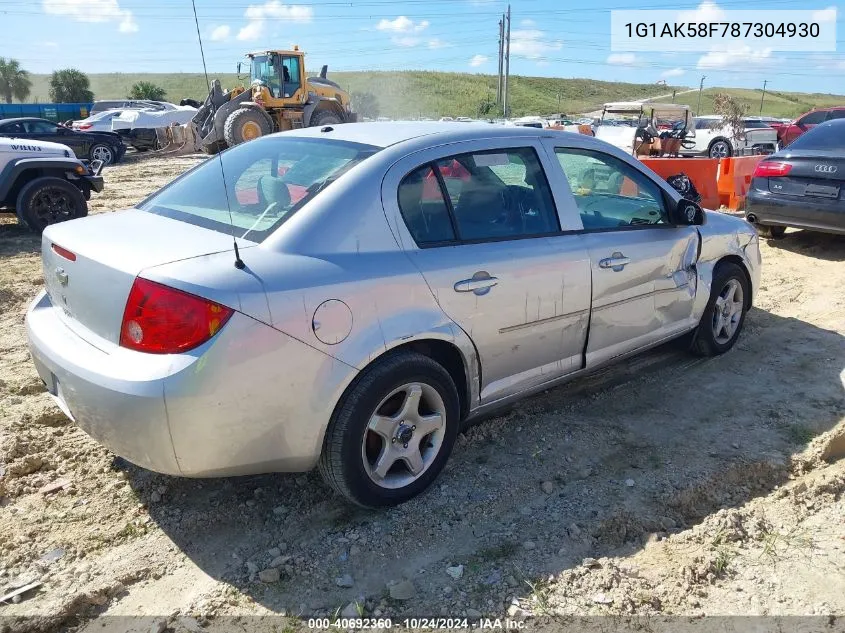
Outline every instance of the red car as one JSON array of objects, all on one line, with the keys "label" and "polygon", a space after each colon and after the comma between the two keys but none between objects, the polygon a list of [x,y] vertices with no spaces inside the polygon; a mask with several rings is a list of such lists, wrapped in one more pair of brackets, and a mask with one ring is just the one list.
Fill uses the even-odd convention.
[{"label": "red car", "polygon": [[837,107],[815,109],[799,117],[790,123],[784,124],[771,122],[769,125],[777,130],[780,147],[785,147],[804,133],[819,124],[829,120],[845,118],[845,106],[839,106]]}]

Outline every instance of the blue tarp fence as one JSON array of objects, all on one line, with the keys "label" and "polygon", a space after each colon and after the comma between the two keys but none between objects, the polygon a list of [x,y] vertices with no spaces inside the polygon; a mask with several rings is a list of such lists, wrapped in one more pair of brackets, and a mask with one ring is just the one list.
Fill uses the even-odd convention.
[{"label": "blue tarp fence", "polygon": [[93,104],[89,103],[40,103],[38,104],[0,104],[0,119],[23,117],[35,117],[48,119],[57,122],[62,122],[73,119],[82,119],[88,116]]}]

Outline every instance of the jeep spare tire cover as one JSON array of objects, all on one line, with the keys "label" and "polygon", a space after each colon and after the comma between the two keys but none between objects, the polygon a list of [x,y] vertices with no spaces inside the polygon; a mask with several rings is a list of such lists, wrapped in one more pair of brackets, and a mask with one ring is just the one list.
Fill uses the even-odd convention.
[{"label": "jeep spare tire cover", "polygon": [[9,153],[14,154],[16,158],[29,158],[68,157],[75,158],[74,152],[67,146],[57,143],[25,139],[0,137],[0,153],[8,154]]}]

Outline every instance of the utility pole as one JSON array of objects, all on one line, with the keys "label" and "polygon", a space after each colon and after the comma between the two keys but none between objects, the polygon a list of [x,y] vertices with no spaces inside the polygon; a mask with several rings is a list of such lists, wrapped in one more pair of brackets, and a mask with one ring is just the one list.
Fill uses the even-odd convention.
[{"label": "utility pole", "polygon": [[760,113],[761,116],[763,112],[763,106],[765,95],[767,83],[767,80],[764,80],[763,90],[761,98]]},{"label": "utility pole", "polygon": [[699,116],[701,115],[700,109],[701,99],[701,95],[703,87],[703,83],[706,77],[707,76],[703,76],[701,77],[700,86],[698,100],[698,105],[696,111],[696,115]]},{"label": "utility pole", "polygon": [[499,21],[499,37],[498,42],[499,46],[498,51],[498,68],[497,91],[496,104],[501,106],[502,98],[503,64],[504,37],[504,13]]},{"label": "utility pole", "polygon": [[511,12],[510,5],[508,5],[506,17],[506,26],[505,49],[504,61],[505,65],[504,81],[503,86],[503,114],[506,119],[508,115],[508,91],[509,69],[510,36],[511,32]]}]

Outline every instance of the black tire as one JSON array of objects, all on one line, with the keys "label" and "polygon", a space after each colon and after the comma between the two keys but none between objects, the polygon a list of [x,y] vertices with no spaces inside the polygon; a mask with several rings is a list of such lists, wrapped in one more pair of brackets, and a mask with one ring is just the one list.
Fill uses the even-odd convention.
[{"label": "black tire", "polygon": [[239,108],[230,114],[227,118],[224,125],[224,139],[229,147],[270,134],[272,130],[272,124],[264,113],[253,108]]},{"label": "black tire", "polygon": [[784,236],[787,227],[783,226],[773,226],[757,224],[756,227],[759,236],[768,239],[780,239]]},{"label": "black tire", "polygon": [[[436,478],[445,465],[453,448],[460,425],[460,409],[458,393],[450,375],[442,366],[426,356],[411,351],[402,351],[388,356],[363,372],[350,387],[336,407],[327,429],[318,468],[326,483],[352,503],[369,508],[392,506],[402,503],[424,491]],[[408,382],[421,383],[435,389],[445,407],[445,431],[439,450],[426,470],[411,483],[401,488],[388,488],[377,485],[366,471],[362,447],[370,419],[381,401],[392,392]]]},{"label": "black tire", "polygon": [[106,144],[98,143],[91,147],[89,151],[89,160],[102,160],[104,165],[110,165],[117,162],[117,153],[114,148]]},{"label": "black tire", "polygon": [[[710,297],[693,338],[692,351],[698,355],[705,356],[714,356],[722,354],[731,349],[737,340],[742,329],[750,302],[750,283],[743,269],[731,262],[722,262],[717,265],[714,271],[712,288]],[[718,341],[714,332],[717,300],[732,280],[736,280],[742,288],[742,298],[743,304],[736,328],[729,340],[725,341]]]},{"label": "black tire", "polygon": [[[733,149],[728,141],[721,138],[717,138],[712,141],[708,147],[707,153],[709,158],[731,157],[733,154]],[[714,148],[719,147],[724,147],[725,152],[716,152]]]},{"label": "black tire", "polygon": [[77,187],[65,180],[55,177],[41,177],[26,184],[19,193],[16,203],[16,213],[20,221],[30,228],[33,232],[40,234],[48,225],[68,220],[86,216],[89,210],[84,195]]},{"label": "black tire", "polygon": [[341,124],[343,121],[336,113],[327,109],[319,110],[313,113],[309,123],[309,127],[315,127]]}]

